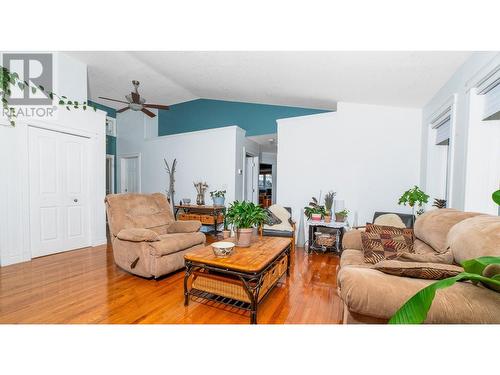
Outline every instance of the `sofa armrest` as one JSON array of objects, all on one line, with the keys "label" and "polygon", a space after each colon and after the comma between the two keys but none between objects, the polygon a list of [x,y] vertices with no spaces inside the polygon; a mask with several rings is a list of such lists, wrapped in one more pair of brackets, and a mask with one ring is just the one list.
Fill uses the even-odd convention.
[{"label": "sofa armrest", "polygon": [[117,238],[121,240],[129,241],[134,242],[143,242],[145,241],[150,242],[159,241],[160,239],[157,233],[149,229],[141,228],[129,228],[127,229],[123,229],[117,234]]},{"label": "sofa armrest", "polygon": [[351,230],[349,231],[348,231],[343,235],[342,244],[343,249],[348,249],[363,250],[361,236],[361,230]]},{"label": "sofa armrest", "polygon": [[190,220],[192,221],[187,220],[189,221],[176,221],[171,223],[167,228],[167,233],[191,233],[199,231],[201,227],[201,222],[196,220]]}]

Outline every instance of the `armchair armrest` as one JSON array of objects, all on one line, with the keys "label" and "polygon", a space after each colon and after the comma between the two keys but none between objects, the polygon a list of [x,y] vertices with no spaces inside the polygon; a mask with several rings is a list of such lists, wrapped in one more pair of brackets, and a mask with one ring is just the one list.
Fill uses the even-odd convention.
[{"label": "armchair armrest", "polygon": [[175,221],[170,224],[167,228],[167,233],[191,233],[199,231],[201,227],[201,222],[196,220],[191,220],[186,221]]},{"label": "armchair armrest", "polygon": [[129,241],[134,242],[141,242],[145,241],[150,242],[159,241],[160,239],[157,233],[149,229],[141,228],[129,228],[127,229],[123,229],[117,234],[117,238],[121,240]]}]

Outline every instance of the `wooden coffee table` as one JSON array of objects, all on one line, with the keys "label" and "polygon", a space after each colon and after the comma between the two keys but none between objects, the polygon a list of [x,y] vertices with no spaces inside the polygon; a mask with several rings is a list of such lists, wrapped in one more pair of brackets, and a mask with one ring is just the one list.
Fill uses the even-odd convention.
[{"label": "wooden coffee table", "polygon": [[[184,280],[184,287],[185,305],[188,305],[190,296],[218,302],[234,307],[250,311],[250,323],[257,324],[257,310],[258,306],[273,288],[284,274],[289,275],[291,242],[289,238],[277,237],[260,237],[248,247],[235,247],[231,255],[223,258],[215,256],[210,245],[185,254],[185,264],[186,268]],[[188,284],[191,275],[192,277],[191,288]],[[227,240],[234,242],[234,238]]]}]

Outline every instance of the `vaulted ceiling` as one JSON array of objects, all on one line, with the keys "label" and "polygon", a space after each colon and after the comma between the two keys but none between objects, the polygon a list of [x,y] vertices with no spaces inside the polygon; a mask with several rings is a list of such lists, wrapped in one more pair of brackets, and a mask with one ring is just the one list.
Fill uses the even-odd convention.
[{"label": "vaulted ceiling", "polygon": [[141,81],[140,92],[149,102],[169,105],[200,98],[227,100],[326,109],[334,109],[337,101],[422,108],[469,56],[470,52],[378,52],[68,52],[74,57],[88,64],[89,98],[94,101],[117,109],[122,108],[121,104],[97,99],[101,96],[123,99],[132,89],[131,80]]}]

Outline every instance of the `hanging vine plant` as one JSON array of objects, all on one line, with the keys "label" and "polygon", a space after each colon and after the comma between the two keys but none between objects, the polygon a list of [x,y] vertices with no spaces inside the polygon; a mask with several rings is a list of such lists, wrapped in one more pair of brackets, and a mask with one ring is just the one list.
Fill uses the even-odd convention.
[{"label": "hanging vine plant", "polygon": [[0,95],[4,114],[6,115],[11,126],[15,126],[17,115],[15,108],[9,104],[9,100],[12,94],[11,87],[13,86],[18,88],[23,91],[29,89],[34,95],[38,90],[52,100],[57,99],[60,106],[65,106],[67,110],[83,108],[83,110],[87,110],[88,107],[92,108],[96,111],[96,107],[89,104],[85,101],[81,103],[77,101],[70,100],[65,96],[60,96],[53,92],[46,90],[44,86],[40,85],[33,85],[26,81],[20,79],[18,74],[15,72],[10,72],[10,70],[0,65]]}]

